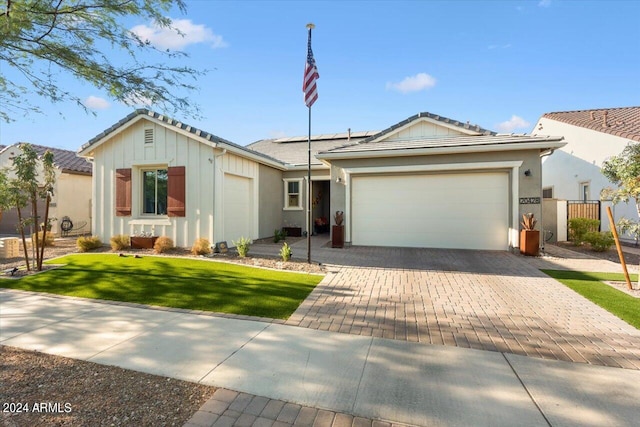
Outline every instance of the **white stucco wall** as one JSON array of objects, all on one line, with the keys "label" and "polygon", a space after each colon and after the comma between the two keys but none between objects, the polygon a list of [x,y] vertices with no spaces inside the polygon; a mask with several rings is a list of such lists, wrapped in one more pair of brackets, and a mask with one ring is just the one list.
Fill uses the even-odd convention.
[{"label": "white stucco wall", "polygon": [[[542,184],[543,188],[553,187],[553,197],[557,199],[574,200],[581,200],[581,183],[589,183],[589,200],[599,200],[601,190],[614,185],[601,173],[601,165],[609,157],[620,154],[630,141],[616,136],[548,119],[542,117],[534,127],[532,134],[563,136],[568,144],[553,154],[543,159],[542,172]],[[622,203],[612,207],[616,222],[623,217],[638,220],[638,215],[634,203],[626,204]],[[610,230],[606,213],[603,208],[602,215],[602,230]]]}]

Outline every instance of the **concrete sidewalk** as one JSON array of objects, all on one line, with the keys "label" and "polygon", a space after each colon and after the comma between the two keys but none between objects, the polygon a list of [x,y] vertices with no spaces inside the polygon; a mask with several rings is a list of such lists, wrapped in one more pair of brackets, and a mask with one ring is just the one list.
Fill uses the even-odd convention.
[{"label": "concrete sidewalk", "polygon": [[20,291],[0,290],[0,343],[6,345],[106,364],[210,385],[322,409],[368,418],[425,426],[636,426],[640,415],[636,399],[640,394],[640,371],[543,360],[496,352],[428,345],[328,332],[288,326],[190,313],[183,310],[146,309],[120,304],[108,304],[73,298],[55,297]]}]

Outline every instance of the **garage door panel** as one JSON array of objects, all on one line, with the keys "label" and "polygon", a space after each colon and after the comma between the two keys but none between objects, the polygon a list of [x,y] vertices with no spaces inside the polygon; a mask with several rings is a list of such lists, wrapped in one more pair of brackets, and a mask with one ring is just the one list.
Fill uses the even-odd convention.
[{"label": "garage door panel", "polygon": [[234,175],[226,174],[224,182],[224,197],[223,201],[224,217],[224,238],[231,247],[232,241],[236,241],[241,237],[251,238],[251,179]]},{"label": "garage door panel", "polygon": [[508,175],[504,173],[469,173],[465,174],[419,175],[389,175],[354,177],[352,181],[352,243],[358,245],[403,246],[410,247],[431,247],[506,250],[508,245]]}]

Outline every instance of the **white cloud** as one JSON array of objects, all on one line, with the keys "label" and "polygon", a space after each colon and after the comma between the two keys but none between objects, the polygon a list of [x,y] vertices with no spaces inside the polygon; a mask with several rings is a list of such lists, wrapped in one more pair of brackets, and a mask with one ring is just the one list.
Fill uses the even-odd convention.
[{"label": "white cloud", "polygon": [[194,24],[190,19],[172,20],[172,28],[161,28],[156,25],[140,25],[133,27],[130,31],[139,37],[142,41],[147,41],[158,48],[176,50],[182,50],[187,46],[192,44],[205,43],[209,44],[212,48],[222,48],[228,46],[222,36],[214,34],[212,30],[204,25],[198,24]]},{"label": "white cloud", "polygon": [[538,6],[541,7],[549,7],[551,4],[551,0],[541,0],[538,2]]},{"label": "white cloud", "polygon": [[526,120],[516,115],[512,115],[511,119],[500,123],[495,127],[501,132],[508,133],[512,132],[517,129],[529,128],[530,124]]},{"label": "white cloud", "polygon": [[106,100],[103,98],[98,97],[94,96],[90,96],[84,100],[84,105],[88,108],[94,110],[102,110],[106,109],[110,107],[110,103]]},{"label": "white cloud", "polygon": [[410,76],[405,78],[401,81],[396,83],[389,82],[385,85],[387,90],[395,90],[407,94],[405,93],[415,92],[428,89],[436,85],[436,79],[428,74],[424,73],[419,73],[414,76]]}]

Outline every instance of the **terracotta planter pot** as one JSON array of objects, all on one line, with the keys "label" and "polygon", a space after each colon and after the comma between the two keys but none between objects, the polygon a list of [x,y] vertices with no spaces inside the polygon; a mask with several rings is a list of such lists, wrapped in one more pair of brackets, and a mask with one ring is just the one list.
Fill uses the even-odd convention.
[{"label": "terracotta planter pot", "polygon": [[332,227],[332,248],[343,248],[344,246],[344,226],[340,225],[335,225],[333,226]]},{"label": "terracotta planter pot", "polygon": [[531,256],[537,256],[539,253],[539,247],[540,239],[538,230],[521,230],[520,235],[520,253],[524,255]]},{"label": "terracotta planter pot", "polygon": [[132,237],[130,238],[131,242],[131,249],[152,249],[158,237]]},{"label": "terracotta planter pot", "polygon": [[283,227],[282,230],[286,232],[288,237],[301,237],[302,235],[301,227]]}]

